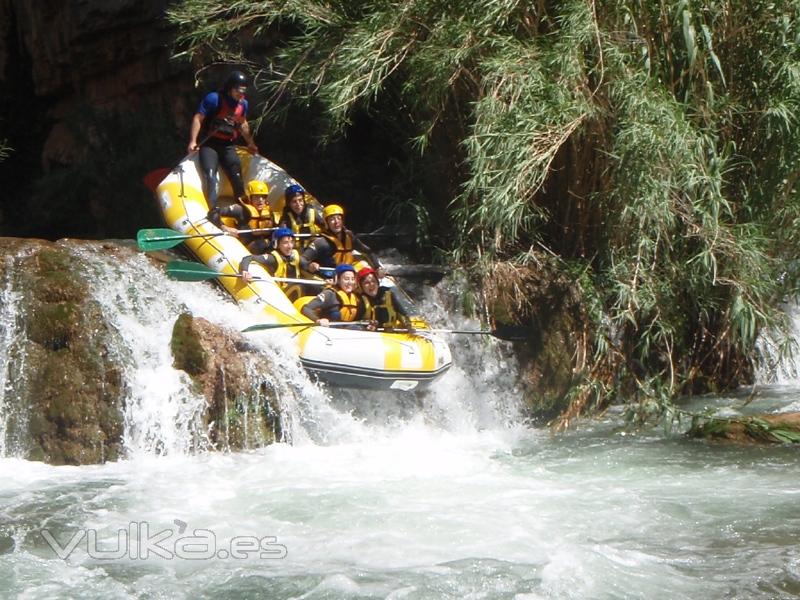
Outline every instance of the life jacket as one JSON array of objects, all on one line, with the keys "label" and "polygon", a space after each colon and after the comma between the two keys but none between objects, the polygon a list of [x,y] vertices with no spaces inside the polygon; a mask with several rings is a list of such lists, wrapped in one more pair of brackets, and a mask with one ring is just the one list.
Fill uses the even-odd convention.
[{"label": "life jacket", "polygon": [[358,315],[361,304],[358,296],[355,292],[347,293],[339,288],[331,287],[335,292],[339,301],[339,308],[331,313],[330,319],[334,321],[355,321]]},{"label": "life jacket", "polygon": [[[319,235],[321,230],[316,221],[316,212],[311,206],[306,206],[300,218],[291,210],[287,208],[286,213],[288,224],[295,234],[304,234]],[[312,237],[296,238],[299,245],[302,249],[311,243]]]},{"label": "life jacket", "polygon": [[404,325],[403,321],[395,306],[391,289],[380,287],[376,297],[372,298],[365,294],[362,297],[365,303],[366,308],[365,319],[377,321],[379,327],[390,327],[388,328],[400,327]]},{"label": "life jacket", "polygon": [[[245,209],[249,215],[248,224],[248,228],[252,229],[271,228],[276,227],[277,220],[271,210],[268,202],[260,211],[250,204],[244,202],[241,204]],[[266,237],[271,236],[271,232],[259,232],[251,235],[255,236]]]},{"label": "life jacket", "polygon": [[226,141],[233,141],[239,136],[241,126],[245,119],[244,104],[244,96],[237,102],[235,106],[231,106],[226,98],[226,94],[222,92],[218,92],[219,100],[216,112],[210,115],[207,115],[205,121],[208,125],[206,130],[212,132],[211,137]]},{"label": "life jacket", "polygon": [[[275,258],[277,265],[273,276],[280,278],[298,278],[300,275],[300,256],[297,250],[294,248],[288,258],[281,254],[276,249],[269,253]],[[302,288],[300,284],[287,282],[277,282],[284,292],[287,297],[293,302],[302,295]]]},{"label": "life jacket", "polygon": [[334,263],[337,264],[353,264],[353,234],[348,230],[344,230],[344,243],[340,240],[339,236],[335,235],[328,231],[322,231],[321,235],[331,242],[336,247],[333,253]]}]

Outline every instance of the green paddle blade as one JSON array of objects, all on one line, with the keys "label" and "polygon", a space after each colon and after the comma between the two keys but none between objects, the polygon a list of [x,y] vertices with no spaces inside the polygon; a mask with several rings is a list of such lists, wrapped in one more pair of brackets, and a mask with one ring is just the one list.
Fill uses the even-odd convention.
[{"label": "green paddle blade", "polygon": [[202,264],[186,261],[170,261],[167,265],[167,274],[170,278],[182,281],[202,281],[220,277],[239,277],[239,274],[221,273]]},{"label": "green paddle blade", "polygon": [[197,236],[179,233],[171,229],[165,228],[154,228],[152,229],[143,229],[138,231],[137,236],[137,243],[140,250],[145,251],[151,251],[171,248],[178,245],[186,239]]}]

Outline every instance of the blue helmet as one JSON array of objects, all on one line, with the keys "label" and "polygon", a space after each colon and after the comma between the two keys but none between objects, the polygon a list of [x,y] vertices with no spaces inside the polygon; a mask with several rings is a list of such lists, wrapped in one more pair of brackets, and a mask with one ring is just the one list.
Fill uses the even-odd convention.
[{"label": "blue helmet", "polygon": [[286,237],[294,237],[294,232],[292,229],[285,227],[279,227],[273,232],[272,237],[273,241],[277,243],[281,238]]},{"label": "blue helmet", "polygon": [[355,268],[350,264],[340,264],[335,267],[335,274],[337,278],[342,274],[346,272],[351,272],[355,273]]},{"label": "blue helmet", "polygon": [[296,184],[291,184],[286,188],[285,193],[285,197],[287,200],[299,193],[304,195],[306,192],[300,185]]}]

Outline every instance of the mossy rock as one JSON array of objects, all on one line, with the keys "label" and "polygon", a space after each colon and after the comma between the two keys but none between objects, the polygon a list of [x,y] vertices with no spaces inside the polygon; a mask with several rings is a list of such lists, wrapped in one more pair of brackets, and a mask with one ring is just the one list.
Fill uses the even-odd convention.
[{"label": "mossy rock", "polygon": [[69,346],[72,339],[79,332],[79,310],[76,304],[69,302],[63,302],[54,304],[40,304],[32,306],[32,318],[27,320],[27,335],[30,340],[54,350],[58,350]]},{"label": "mossy rock", "polygon": [[45,248],[36,254],[34,261],[34,273],[36,278],[32,287],[36,297],[40,302],[49,303],[69,301],[78,302],[86,298],[86,290],[79,280],[82,274],[78,273],[74,262],[69,254],[61,250]]},{"label": "mossy rock", "polygon": [[787,413],[783,414],[756,415],[731,418],[696,417],[687,435],[693,437],[744,445],[767,444],[800,444],[800,413]]},{"label": "mossy rock", "polygon": [[[0,237],[0,247],[10,259],[2,263],[0,270],[18,297],[15,326],[19,328],[8,354],[10,376],[7,380],[5,438],[6,448],[14,455],[55,464],[91,464],[117,459],[123,451],[123,405],[126,395],[127,350],[119,332],[93,294],[90,278],[98,269],[84,258],[88,255],[101,256],[100,260],[125,261],[135,252],[115,244],[66,240],[55,242]],[[185,313],[177,319],[170,342],[176,367],[189,374],[194,392],[206,396],[206,409],[199,429],[209,434],[213,446],[226,450],[258,447],[273,441],[279,429],[275,386],[264,386],[265,375],[274,369],[269,359],[251,349],[242,336]]]},{"label": "mossy rock", "polygon": [[122,446],[123,417],[120,394],[122,389],[121,366],[108,348],[118,343],[118,334],[90,293],[85,267],[76,248],[97,252],[96,243],[67,240],[56,243],[34,240],[12,242],[2,239],[0,246],[14,257],[13,287],[21,296],[17,318],[25,339],[16,343],[9,357],[9,372],[16,374],[8,382],[11,386],[9,397],[15,398],[7,419],[6,438],[13,452],[30,460],[40,460],[55,464],[85,464],[101,462],[118,457]]},{"label": "mossy rock", "polygon": [[173,366],[193,376],[197,376],[208,371],[209,356],[204,347],[198,333],[195,329],[192,315],[184,313],[178,317],[173,328],[171,343],[171,348],[174,359]]}]

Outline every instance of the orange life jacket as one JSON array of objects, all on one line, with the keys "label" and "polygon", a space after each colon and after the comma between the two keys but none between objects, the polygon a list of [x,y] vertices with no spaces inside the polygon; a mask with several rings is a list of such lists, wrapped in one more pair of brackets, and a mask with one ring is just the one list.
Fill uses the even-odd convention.
[{"label": "orange life jacket", "polygon": [[321,232],[321,235],[331,242],[336,247],[333,254],[335,264],[353,264],[353,234],[348,230],[344,230],[344,243],[338,236],[326,231]]}]

